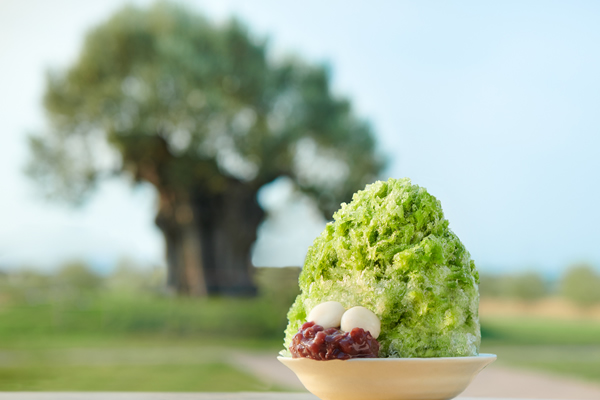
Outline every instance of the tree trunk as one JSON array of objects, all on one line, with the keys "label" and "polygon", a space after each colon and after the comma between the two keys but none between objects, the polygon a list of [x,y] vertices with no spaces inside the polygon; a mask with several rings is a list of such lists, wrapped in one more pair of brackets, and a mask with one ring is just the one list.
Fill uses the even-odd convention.
[{"label": "tree trunk", "polygon": [[161,205],[156,220],[165,237],[166,243],[168,270],[168,283],[178,294],[193,296],[220,295],[233,296],[250,296],[256,294],[256,288],[252,279],[251,248],[256,238],[257,229],[265,214],[256,200],[256,190],[240,182],[231,180],[226,190],[216,195],[212,195],[200,190],[192,190],[182,195],[176,196],[165,193],[161,195]]}]

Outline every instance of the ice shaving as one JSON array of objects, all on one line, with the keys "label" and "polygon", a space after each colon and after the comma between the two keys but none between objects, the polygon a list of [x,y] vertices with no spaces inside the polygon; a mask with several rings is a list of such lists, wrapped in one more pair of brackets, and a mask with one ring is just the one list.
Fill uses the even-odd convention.
[{"label": "ice shaving", "polygon": [[450,229],[439,201],[423,188],[412,184],[409,179],[390,179],[386,182],[379,181],[354,194],[350,204],[343,203],[321,234],[309,249],[299,280],[301,292],[288,312],[288,326],[285,333],[285,354],[320,360],[381,357],[396,358],[477,356],[480,342],[478,274],[473,261],[461,241]]}]

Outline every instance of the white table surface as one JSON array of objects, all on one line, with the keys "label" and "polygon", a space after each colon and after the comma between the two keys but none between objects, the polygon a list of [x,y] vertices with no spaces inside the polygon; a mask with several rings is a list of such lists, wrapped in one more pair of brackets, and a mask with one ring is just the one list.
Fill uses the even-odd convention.
[{"label": "white table surface", "polygon": [[[0,400],[319,400],[316,396],[304,393],[279,393],[275,392],[263,393],[256,392],[240,393],[148,393],[126,392],[0,392]],[[476,398],[460,397],[459,400],[514,400],[516,399],[484,398]]]}]

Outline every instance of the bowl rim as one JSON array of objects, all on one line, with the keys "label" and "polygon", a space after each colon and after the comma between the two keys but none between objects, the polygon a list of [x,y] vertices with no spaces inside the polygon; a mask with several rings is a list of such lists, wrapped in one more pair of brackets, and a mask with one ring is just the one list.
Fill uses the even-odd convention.
[{"label": "bowl rim", "polygon": [[328,361],[335,361],[344,362],[361,363],[384,362],[427,362],[446,361],[453,360],[451,361],[465,362],[484,359],[497,359],[497,355],[489,353],[481,353],[475,356],[440,357],[416,358],[357,358],[345,360],[316,360],[308,358],[296,358],[285,356],[277,356],[277,359],[281,361],[290,361],[294,362],[301,361],[315,362]]}]

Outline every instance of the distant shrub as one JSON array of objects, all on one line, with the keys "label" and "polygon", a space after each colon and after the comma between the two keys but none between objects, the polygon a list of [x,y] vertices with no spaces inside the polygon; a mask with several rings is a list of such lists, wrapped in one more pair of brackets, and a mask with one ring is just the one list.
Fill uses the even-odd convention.
[{"label": "distant shrub", "polygon": [[494,275],[486,273],[480,272],[480,282],[479,286],[480,296],[483,298],[498,298],[507,297],[504,288],[504,281],[507,277],[500,275]]},{"label": "distant shrub", "polygon": [[57,284],[62,285],[71,290],[82,292],[88,292],[97,290],[103,285],[103,278],[93,271],[86,263],[79,261],[72,261],[61,266],[55,276]]},{"label": "distant shrub", "polygon": [[301,269],[300,267],[285,267],[281,268],[267,267],[255,268],[254,279],[259,291],[259,296],[265,296],[281,303],[285,303],[289,308],[299,293],[298,279]]},{"label": "distant shrub", "polygon": [[522,300],[529,301],[536,300],[545,297],[548,292],[546,285],[542,276],[538,273],[533,272],[529,272],[513,277],[513,280],[510,291],[512,297]]},{"label": "distant shrub", "polygon": [[25,267],[17,271],[3,274],[0,280],[0,289],[4,303],[11,304],[20,303],[34,305],[46,303],[52,298],[52,288],[53,284],[51,275],[46,274],[39,272],[31,268]]},{"label": "distant shrub", "polygon": [[521,274],[503,275],[480,274],[480,293],[483,298],[508,298],[526,301],[531,301],[540,299],[548,295],[549,291],[548,287],[542,276],[538,273],[534,272],[527,272]]},{"label": "distant shrub", "polygon": [[118,262],[114,270],[106,279],[106,286],[109,290],[124,293],[135,295],[141,292],[156,293],[165,293],[166,289],[166,268],[162,267],[150,267],[141,265],[129,259],[125,258]]},{"label": "distant shrub", "polygon": [[577,264],[569,267],[561,280],[560,285],[560,292],[565,298],[582,307],[588,307],[600,303],[600,275],[591,265],[583,264]]}]

